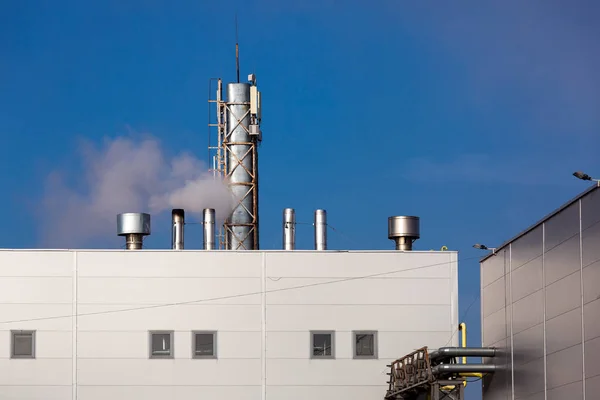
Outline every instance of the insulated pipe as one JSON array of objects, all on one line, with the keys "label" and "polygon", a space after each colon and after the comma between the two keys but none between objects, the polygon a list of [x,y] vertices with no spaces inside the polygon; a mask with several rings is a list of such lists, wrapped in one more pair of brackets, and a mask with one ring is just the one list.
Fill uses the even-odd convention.
[{"label": "insulated pipe", "polygon": [[204,250],[216,250],[215,239],[215,209],[209,208],[203,209],[203,232],[204,236],[203,241],[203,246]]},{"label": "insulated pipe", "polygon": [[296,229],[295,210],[291,208],[286,208],[283,212],[283,250],[295,250],[295,233]]},{"label": "insulated pipe", "polygon": [[172,250],[184,250],[184,233],[185,217],[185,213],[183,209],[172,209]]},{"label": "insulated pipe", "polygon": [[459,373],[492,373],[496,371],[496,365],[492,364],[469,364],[465,365],[461,364],[442,364],[431,367],[431,370],[434,375],[446,374]]},{"label": "insulated pipe", "polygon": [[450,347],[444,347],[430,353],[430,360],[434,361],[439,359],[459,357],[495,357],[496,353],[496,348],[472,348]]},{"label": "insulated pipe", "polygon": [[315,245],[315,249],[320,251],[323,250],[327,250],[327,217],[326,210],[322,209],[317,209],[314,213],[314,225]]}]

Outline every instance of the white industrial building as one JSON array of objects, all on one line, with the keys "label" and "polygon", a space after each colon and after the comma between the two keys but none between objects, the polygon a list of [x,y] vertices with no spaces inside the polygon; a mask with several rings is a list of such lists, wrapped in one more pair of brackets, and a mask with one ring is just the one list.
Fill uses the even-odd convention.
[{"label": "white industrial building", "polygon": [[418,217],[390,217],[388,237],[396,242],[396,251],[328,251],[326,210],[315,211],[315,250],[295,250],[295,216],[292,209],[284,210],[282,251],[260,250],[258,230],[258,145],[262,139],[260,97],[254,74],[246,84],[238,82],[227,84],[227,100],[222,96],[223,83],[218,79],[216,98],[208,102],[216,108],[216,120],[208,123],[214,130],[216,145],[209,145],[213,175],[227,183],[235,204],[220,230],[215,225],[215,209],[207,208],[203,212],[204,250],[184,250],[184,210],[173,209],[171,251],[144,249],[143,237],[150,234],[150,214],[128,213],[117,215],[117,234],[126,237],[126,250],[0,250],[0,400],[326,400],[382,400],[388,389],[389,362],[425,345],[431,348],[458,345],[458,290],[457,253],[452,251],[412,251],[412,243],[420,237]]},{"label": "white industrial building", "polygon": [[1,250],[0,263],[0,399],[56,400],[251,399],[383,399],[387,386],[387,363],[423,345],[434,347],[457,344],[458,307],[457,294],[457,252],[448,251],[221,251],[185,250],[181,251],[125,250]]}]

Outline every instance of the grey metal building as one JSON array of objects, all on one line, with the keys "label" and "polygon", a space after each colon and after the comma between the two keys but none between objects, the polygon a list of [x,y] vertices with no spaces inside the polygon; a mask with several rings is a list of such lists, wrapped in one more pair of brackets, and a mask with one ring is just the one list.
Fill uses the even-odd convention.
[{"label": "grey metal building", "polygon": [[556,399],[600,399],[600,297],[600,187],[594,186],[501,246],[481,261],[482,345],[502,349],[502,356],[488,360],[501,366],[502,370],[486,378],[483,385],[484,400],[505,399],[551,400]]}]

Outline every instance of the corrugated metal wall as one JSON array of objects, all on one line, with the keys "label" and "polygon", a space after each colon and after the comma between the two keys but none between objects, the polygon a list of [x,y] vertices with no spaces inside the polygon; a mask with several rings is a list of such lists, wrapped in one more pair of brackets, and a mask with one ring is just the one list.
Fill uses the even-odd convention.
[{"label": "corrugated metal wall", "polygon": [[481,265],[482,315],[482,340],[484,346],[496,346],[505,350],[502,357],[489,361],[505,366],[504,370],[485,380],[483,390],[485,400],[504,399],[545,399],[594,400],[600,398],[600,302],[600,189],[589,193],[533,229],[501,249],[498,254],[487,259]]}]

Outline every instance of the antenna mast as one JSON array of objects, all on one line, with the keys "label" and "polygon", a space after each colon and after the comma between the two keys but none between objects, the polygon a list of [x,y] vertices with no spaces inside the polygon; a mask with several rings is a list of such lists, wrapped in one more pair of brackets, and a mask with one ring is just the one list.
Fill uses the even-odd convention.
[{"label": "antenna mast", "polygon": [[239,57],[239,53],[238,32],[237,11],[235,17],[235,27],[236,47],[236,69],[237,83],[240,83],[240,76]]}]

